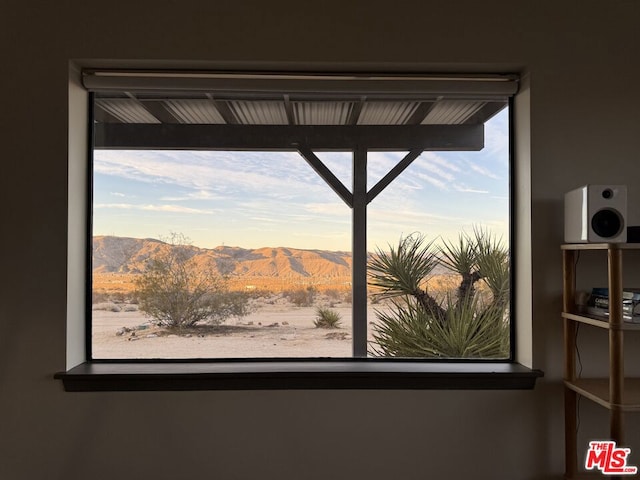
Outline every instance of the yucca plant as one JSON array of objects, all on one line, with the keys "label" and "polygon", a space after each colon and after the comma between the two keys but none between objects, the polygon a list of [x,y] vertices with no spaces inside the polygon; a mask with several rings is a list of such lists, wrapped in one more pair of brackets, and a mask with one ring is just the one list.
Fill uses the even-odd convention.
[{"label": "yucca plant", "polygon": [[[509,326],[508,322],[509,274],[508,251],[496,237],[485,230],[475,228],[473,235],[461,234],[456,242],[444,241],[438,248],[433,241],[425,243],[424,236],[417,233],[401,239],[397,247],[389,247],[388,251],[378,250],[369,263],[370,285],[377,289],[377,296],[391,300],[391,307],[388,311],[377,310],[378,321],[374,326],[371,350],[374,355],[385,356],[445,358],[506,358],[509,351]],[[459,287],[438,301],[423,287],[438,265],[460,275]],[[483,283],[487,288],[479,288]]]},{"label": "yucca plant", "polygon": [[341,315],[336,311],[329,308],[318,307],[316,311],[316,319],[314,320],[314,324],[316,328],[325,328],[329,329],[340,328],[341,320]]},{"label": "yucca plant", "polygon": [[468,235],[460,234],[457,243],[443,241],[443,245],[440,249],[440,264],[452,271],[458,273],[461,277],[460,285],[458,288],[458,298],[463,299],[474,295],[476,282],[480,279],[480,274],[477,268],[477,260],[478,250],[474,243],[469,241]]},{"label": "yucca plant", "polygon": [[398,247],[389,246],[389,252],[378,249],[369,262],[368,269],[370,278],[369,283],[377,289],[376,297],[383,299],[413,296],[422,308],[440,320],[444,320],[445,312],[437,300],[430,295],[422,286],[424,282],[438,265],[439,260],[433,248],[433,241],[424,245],[424,236],[415,234],[400,240]]},{"label": "yucca plant", "polygon": [[496,238],[485,230],[474,229],[474,233],[476,249],[476,261],[479,274],[491,291],[495,302],[508,302],[509,294],[510,275],[509,264],[509,251],[502,246],[501,240]]},{"label": "yucca plant", "polygon": [[372,353],[379,356],[449,358],[504,358],[508,352],[508,323],[504,321],[503,310],[498,308],[482,308],[477,297],[459,302],[449,297],[446,303],[446,314],[444,322],[436,321],[412,299],[402,302],[394,301],[394,308],[386,312],[378,312],[378,318],[381,324],[375,328],[373,334]]}]

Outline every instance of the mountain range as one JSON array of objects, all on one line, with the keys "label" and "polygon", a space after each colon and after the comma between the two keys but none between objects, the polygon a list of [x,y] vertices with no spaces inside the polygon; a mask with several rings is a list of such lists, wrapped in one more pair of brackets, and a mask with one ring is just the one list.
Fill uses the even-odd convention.
[{"label": "mountain range", "polygon": [[[325,277],[349,277],[351,273],[352,257],[350,252],[338,252],[319,250],[307,250],[283,247],[271,248],[247,249],[239,247],[219,246],[211,249],[188,246],[190,256],[196,262],[202,265],[212,266],[220,273],[240,277],[265,277],[286,278]],[[169,243],[149,238],[144,239],[127,237],[107,236],[94,236],[93,241],[93,274],[117,273],[124,274],[133,274],[140,273],[144,270],[146,262],[155,255],[177,247]]]}]

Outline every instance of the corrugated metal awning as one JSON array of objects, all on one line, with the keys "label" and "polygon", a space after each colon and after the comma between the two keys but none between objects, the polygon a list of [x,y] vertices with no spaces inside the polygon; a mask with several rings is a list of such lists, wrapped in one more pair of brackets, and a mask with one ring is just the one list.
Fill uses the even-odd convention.
[{"label": "corrugated metal awning", "polygon": [[[321,75],[223,73],[205,72],[84,71],[83,78],[84,85],[94,93],[94,120],[98,139],[103,142],[98,148],[114,148],[135,143],[136,135],[141,137],[140,148],[162,142],[156,138],[146,142],[143,136],[167,138],[167,146],[179,144],[181,135],[193,148],[215,148],[216,140],[205,144],[195,137],[205,134],[203,130],[178,128],[211,126],[209,137],[223,135],[241,141],[244,134],[236,132],[235,127],[245,127],[245,136],[264,137],[277,134],[283,141],[275,144],[288,146],[295,144],[295,135],[318,138],[317,133],[309,131],[306,127],[324,127],[325,135],[340,136],[340,131],[327,127],[344,127],[344,133],[381,148],[377,135],[395,136],[389,142],[389,148],[398,148],[399,142],[408,137],[399,128],[413,126],[480,126],[508,105],[509,98],[517,91],[517,78],[510,75],[461,76]],[[432,144],[417,137],[429,133],[425,128],[409,130],[417,141],[407,143],[407,148],[427,147]],[[445,149],[455,149],[453,130],[430,130],[444,134],[447,139],[440,142]],[[331,148],[332,142],[325,139],[315,145]],[[463,150],[470,147],[468,137],[459,144]],[[231,149],[228,141],[221,139],[219,144]],[[362,135],[353,129],[369,129]],[[344,142],[338,141],[335,148],[342,148]],[[258,145],[272,145],[270,140]],[[378,127],[388,127],[383,133]]]},{"label": "corrugated metal awning", "polygon": [[215,100],[208,98],[169,98],[163,97],[151,98],[147,95],[140,97],[133,93],[125,99],[105,93],[96,93],[95,114],[97,122],[112,123],[143,124],[173,123],[180,124],[286,125],[455,125],[484,123],[508,104],[507,100],[442,99],[430,101],[378,100],[361,99],[346,101],[325,100],[303,101],[292,101],[285,98],[265,100],[249,99],[235,99]]},{"label": "corrugated metal awning", "polygon": [[504,107],[517,89],[517,78],[510,75],[427,75],[421,76],[355,75],[259,74],[239,73],[90,70],[83,72],[83,82],[88,89],[96,92],[96,121],[110,123],[148,123],[267,125],[438,125],[482,124]]}]

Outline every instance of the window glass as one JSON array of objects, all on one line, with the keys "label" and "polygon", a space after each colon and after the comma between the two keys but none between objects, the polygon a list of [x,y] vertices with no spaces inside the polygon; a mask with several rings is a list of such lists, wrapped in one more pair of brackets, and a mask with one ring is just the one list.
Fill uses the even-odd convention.
[{"label": "window glass", "polygon": [[369,102],[364,94],[343,100],[293,100],[287,95],[220,97],[208,93],[168,94],[111,92],[94,93],[94,142],[90,241],[92,246],[90,340],[92,359],[297,358],[347,358],[355,356],[443,359],[504,359],[510,357],[510,200],[509,116],[507,101],[394,99]]},{"label": "window glass", "polygon": [[[478,152],[424,152],[370,204],[368,211],[369,229],[368,250],[375,253],[370,276],[379,277],[370,282],[369,296],[377,307],[370,324],[370,354],[382,356],[445,358],[508,358],[510,349],[509,314],[509,164],[508,113],[506,109],[486,123],[486,147]],[[370,162],[389,168],[398,162],[394,155],[385,154],[370,155]],[[382,279],[392,284],[378,285]],[[472,328],[452,328],[454,324]],[[416,268],[422,262],[424,270]]]},{"label": "window glass", "polygon": [[[351,296],[349,209],[296,152],[231,152],[95,150],[94,157],[93,252],[93,358],[315,357],[344,357],[350,355]],[[315,324],[325,317],[339,329],[319,328]],[[211,309],[219,312],[204,316]]]}]

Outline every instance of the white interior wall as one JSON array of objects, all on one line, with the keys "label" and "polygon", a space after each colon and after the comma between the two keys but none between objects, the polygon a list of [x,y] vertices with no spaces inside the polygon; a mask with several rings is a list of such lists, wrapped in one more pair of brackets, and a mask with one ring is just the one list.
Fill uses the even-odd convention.
[{"label": "white interior wall", "polygon": [[[4,235],[0,235],[3,279],[0,298],[0,479],[265,478],[291,479],[362,478],[455,478],[534,479],[563,477],[561,295],[562,194],[573,187],[596,181],[630,185],[630,223],[640,224],[639,189],[632,183],[640,172],[636,144],[640,93],[637,88],[640,8],[636,1],[565,1],[511,2],[507,0],[391,3],[376,0],[326,1],[311,4],[284,0],[156,1],[50,2],[8,0],[0,17],[0,81],[2,86],[0,204]],[[530,229],[521,219],[519,243],[531,249],[530,298],[518,308],[532,311],[530,360],[546,374],[533,391],[334,391],[110,393],[66,393],[52,375],[66,367],[68,204],[81,195],[76,184],[68,186],[67,163],[81,154],[82,128],[69,123],[69,61],[75,59],[81,65],[160,65],[213,67],[403,71],[521,71],[528,76],[529,121],[530,179],[518,177],[530,191]],[[607,434],[605,411],[581,401],[581,440]],[[604,347],[601,334],[585,331],[579,341],[584,352]],[[607,357],[586,355],[594,369],[602,369]],[[640,434],[629,433],[627,445],[640,451]],[[628,370],[638,364],[632,352],[640,337],[630,341]],[[639,416],[628,415],[629,432],[640,431]],[[71,272],[70,285],[77,281],[78,268]]]}]

